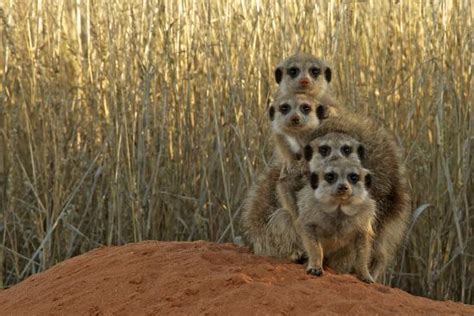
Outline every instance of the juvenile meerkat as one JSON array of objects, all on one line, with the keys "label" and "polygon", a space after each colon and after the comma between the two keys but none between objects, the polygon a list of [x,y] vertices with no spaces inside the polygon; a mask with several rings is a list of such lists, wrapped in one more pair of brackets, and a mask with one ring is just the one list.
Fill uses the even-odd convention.
[{"label": "juvenile meerkat", "polygon": [[[347,114],[342,117],[327,118],[312,134],[313,139],[304,149],[304,157],[309,160],[310,170],[317,169],[323,156],[328,153],[334,153],[343,151],[346,144],[342,141],[342,137],[352,140],[352,153],[356,152],[362,166],[370,171],[372,175],[372,184],[369,191],[377,206],[377,213],[374,228],[375,233],[370,270],[373,277],[377,280],[382,275],[394,256],[404,236],[411,213],[411,203],[407,179],[401,156],[401,151],[392,136],[388,134],[384,128],[376,126],[370,119],[353,114]],[[340,135],[334,139],[334,135]],[[353,159],[357,156],[352,154]]]},{"label": "juvenile meerkat", "polygon": [[342,273],[355,272],[359,279],[369,283],[374,282],[369,272],[369,266],[371,243],[373,232],[372,226],[376,216],[376,203],[371,197],[368,191],[371,181],[371,174],[357,162],[346,159],[337,159],[319,165],[317,170],[310,173],[309,182],[298,194],[298,206],[300,214],[295,224],[308,258],[307,273],[319,276],[323,274],[323,258],[327,258],[329,266]]},{"label": "juvenile meerkat", "polygon": [[280,63],[274,71],[275,79],[279,86],[276,96],[298,94],[304,94],[313,99],[318,100],[320,104],[327,105],[332,105],[336,103],[329,93],[329,84],[332,78],[332,71],[328,64],[323,60],[309,54],[302,53],[298,53],[287,58]]}]

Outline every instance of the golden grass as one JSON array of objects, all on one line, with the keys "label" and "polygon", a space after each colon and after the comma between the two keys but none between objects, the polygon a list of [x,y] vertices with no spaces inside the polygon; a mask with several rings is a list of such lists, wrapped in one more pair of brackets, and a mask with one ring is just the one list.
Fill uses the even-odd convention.
[{"label": "golden grass", "polygon": [[408,1],[318,1],[238,1],[125,1],[55,0],[19,1],[3,0],[0,11],[0,198],[0,286],[7,286],[65,259],[100,245],[118,244],[146,239],[228,241],[240,233],[238,223],[241,202],[249,185],[265,164],[272,148],[265,109],[274,88],[273,69],[282,58],[299,50],[322,56],[334,66],[333,93],[349,108],[372,117],[392,131],[403,146],[410,175],[415,217],[394,268],[386,276],[386,283],[429,297],[473,303],[474,210],[473,161],[474,122],[473,109],[473,6],[471,0],[418,2]]}]

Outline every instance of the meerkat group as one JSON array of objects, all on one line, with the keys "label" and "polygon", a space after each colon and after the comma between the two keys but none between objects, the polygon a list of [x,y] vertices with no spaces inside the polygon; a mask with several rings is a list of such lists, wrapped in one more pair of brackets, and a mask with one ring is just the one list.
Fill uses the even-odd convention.
[{"label": "meerkat group", "polygon": [[411,213],[411,202],[400,148],[391,135],[368,118],[345,109],[330,94],[329,87],[333,71],[323,60],[307,54],[296,54],[284,60],[275,68],[275,81],[279,86],[268,112],[271,128],[275,143],[275,156],[250,189],[244,204],[241,222],[246,242],[253,250],[255,254],[287,258],[297,262],[306,261],[306,272],[318,276],[323,275],[323,263],[340,273],[355,273],[359,279],[369,283],[379,280],[392,260],[403,238]]}]

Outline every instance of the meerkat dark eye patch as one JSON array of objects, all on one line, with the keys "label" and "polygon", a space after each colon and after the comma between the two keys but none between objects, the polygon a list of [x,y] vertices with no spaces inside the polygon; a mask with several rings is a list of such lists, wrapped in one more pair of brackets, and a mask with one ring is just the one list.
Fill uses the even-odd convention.
[{"label": "meerkat dark eye patch", "polygon": [[282,79],[283,73],[282,69],[279,67],[278,66],[275,70],[274,76],[275,74],[275,80],[278,84],[280,83]]},{"label": "meerkat dark eye patch", "polygon": [[353,151],[352,147],[348,145],[343,145],[341,148],[341,152],[344,156],[348,157]]},{"label": "meerkat dark eye patch", "polygon": [[364,181],[367,188],[370,188],[372,183],[372,178],[370,174],[368,174],[364,177]]},{"label": "meerkat dark eye patch", "polygon": [[296,67],[290,67],[287,72],[290,77],[294,79],[295,78],[297,77],[300,72],[300,69]]},{"label": "meerkat dark eye patch", "polygon": [[316,107],[316,115],[319,120],[322,120],[328,118],[328,114],[326,110],[325,106],[321,105],[318,105],[317,109]]},{"label": "meerkat dark eye patch", "polygon": [[274,119],[275,114],[275,110],[274,106],[270,106],[269,111],[269,117],[272,122]]},{"label": "meerkat dark eye patch", "polygon": [[279,105],[279,111],[283,114],[287,114],[290,110],[290,105],[286,103]]},{"label": "meerkat dark eye patch", "polygon": [[365,156],[365,150],[364,146],[360,145],[359,146],[357,149],[357,153],[359,157],[359,158],[361,161],[364,160]]},{"label": "meerkat dark eye patch", "polygon": [[328,83],[330,83],[330,82],[332,78],[332,72],[330,67],[327,67],[325,71],[325,78]]},{"label": "meerkat dark eye patch", "polygon": [[304,114],[308,114],[311,110],[311,106],[308,104],[302,104],[300,107],[301,112]]},{"label": "meerkat dark eye patch", "polygon": [[310,161],[312,159],[313,153],[313,149],[310,145],[306,145],[303,150],[304,150],[304,157],[306,161]]},{"label": "meerkat dark eye patch", "polygon": [[337,174],[333,172],[328,172],[330,173],[326,173],[324,177],[326,181],[330,184],[334,183],[337,179],[338,175]]},{"label": "meerkat dark eye patch", "polygon": [[330,155],[331,151],[331,147],[327,145],[323,145],[318,148],[318,149],[319,154],[323,157],[326,157]]},{"label": "meerkat dark eye patch", "polygon": [[316,79],[321,73],[321,69],[317,67],[311,67],[309,70],[312,77]]},{"label": "meerkat dark eye patch", "polygon": [[317,174],[313,172],[314,173],[311,173],[309,178],[310,182],[311,188],[315,190],[315,188],[316,190],[319,184],[319,178]]},{"label": "meerkat dark eye patch", "polygon": [[350,173],[348,176],[348,180],[353,184],[356,184],[359,180],[360,178],[358,174],[354,173]]}]

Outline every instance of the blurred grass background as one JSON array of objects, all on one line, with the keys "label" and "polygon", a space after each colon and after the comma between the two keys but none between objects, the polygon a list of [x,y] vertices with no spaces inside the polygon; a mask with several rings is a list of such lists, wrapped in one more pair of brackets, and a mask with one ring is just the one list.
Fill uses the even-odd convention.
[{"label": "blurred grass background", "polygon": [[230,241],[240,233],[238,224],[242,200],[254,177],[264,169],[272,148],[265,108],[274,89],[273,68],[283,58],[298,51],[310,52],[329,61],[333,67],[333,92],[349,109],[369,115],[393,132],[405,151],[413,197],[414,218],[394,267],[386,274],[385,283],[428,297],[474,303],[473,284],[474,267],[473,104],[473,4],[470,0],[448,1],[268,1],[136,0],[132,1],[50,0],[24,1],[0,0],[0,287],[7,287],[58,262],[101,245],[121,244],[145,239]]}]

